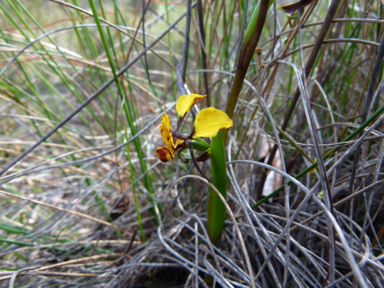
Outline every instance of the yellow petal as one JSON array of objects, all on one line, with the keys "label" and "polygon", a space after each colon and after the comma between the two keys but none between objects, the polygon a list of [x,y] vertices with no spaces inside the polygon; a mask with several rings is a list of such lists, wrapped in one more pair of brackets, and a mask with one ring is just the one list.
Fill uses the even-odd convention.
[{"label": "yellow petal", "polygon": [[176,106],[176,110],[181,117],[184,117],[188,111],[192,108],[192,106],[199,102],[199,101],[205,97],[207,96],[205,95],[191,94],[189,95],[182,95],[178,100]]},{"label": "yellow petal", "polygon": [[173,143],[173,147],[176,151],[176,149],[182,147],[185,142],[185,140],[180,139],[176,139],[176,143],[174,145]]},{"label": "yellow petal", "polygon": [[157,153],[159,159],[163,162],[168,162],[172,157],[172,161],[174,161],[174,156],[172,152],[167,148],[169,147],[161,147],[156,150],[156,154]]},{"label": "yellow petal", "polygon": [[195,125],[195,133],[193,138],[206,137],[215,137],[220,130],[232,127],[234,122],[229,118],[227,114],[219,110],[211,107],[199,111],[201,112],[196,116]]},{"label": "yellow petal", "polygon": [[171,132],[171,124],[170,119],[167,113],[164,113],[164,114],[161,119],[161,124],[160,128],[164,142],[168,145],[173,145],[173,138]]}]

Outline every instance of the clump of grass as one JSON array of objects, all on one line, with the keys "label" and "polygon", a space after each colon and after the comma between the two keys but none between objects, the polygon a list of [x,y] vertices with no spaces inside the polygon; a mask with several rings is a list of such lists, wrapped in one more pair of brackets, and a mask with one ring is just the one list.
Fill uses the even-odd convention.
[{"label": "clump of grass", "polygon": [[[61,287],[76,285],[106,287],[145,285],[149,287],[205,287],[206,274],[222,287],[344,287],[381,287],[383,283],[383,157],[383,68],[381,64],[384,52],[383,35],[382,4],[339,1],[324,2],[314,1],[297,14],[287,15],[275,7],[289,2],[274,3],[254,30],[248,25],[257,5],[248,1],[150,2],[111,1],[31,2],[17,1],[0,1],[0,220],[0,281],[10,287],[54,286]],[[207,104],[224,111],[230,107],[234,126],[229,131],[226,143],[228,185],[225,227],[219,241],[213,245],[207,231],[207,199],[211,183],[201,176],[192,163],[186,164],[176,158],[174,165],[161,163],[154,153],[162,141],[158,125],[165,109],[176,124],[174,105],[178,96],[189,93],[209,94]],[[257,52],[248,51],[249,62],[244,69],[245,44],[253,32],[258,33]],[[199,103],[185,122],[188,127],[193,121],[194,113],[207,105]],[[209,164],[200,167],[210,180]],[[268,1],[260,1],[261,10]]]}]

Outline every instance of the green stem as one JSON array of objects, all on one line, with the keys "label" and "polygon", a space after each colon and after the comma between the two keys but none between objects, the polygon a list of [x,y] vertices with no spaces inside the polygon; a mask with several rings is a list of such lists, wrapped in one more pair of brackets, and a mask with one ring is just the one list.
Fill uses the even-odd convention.
[{"label": "green stem", "polygon": [[[247,72],[249,66],[253,56],[262,32],[269,7],[273,4],[274,0],[260,0],[255,7],[245,34],[244,41],[241,48],[239,56],[235,78],[230,93],[226,110],[226,114],[232,119],[234,112],[239,95]],[[226,141],[228,133],[228,129],[223,132],[224,141]]]},{"label": "green stem", "polygon": [[[223,136],[220,130],[216,136],[212,138],[211,145],[211,166],[213,178],[213,184],[226,200],[227,189],[226,160],[225,148]],[[208,206],[207,225],[208,234],[212,243],[215,244],[219,241],[224,225],[226,213],[226,209],[225,206],[218,195],[214,191],[210,191],[209,194]]]}]

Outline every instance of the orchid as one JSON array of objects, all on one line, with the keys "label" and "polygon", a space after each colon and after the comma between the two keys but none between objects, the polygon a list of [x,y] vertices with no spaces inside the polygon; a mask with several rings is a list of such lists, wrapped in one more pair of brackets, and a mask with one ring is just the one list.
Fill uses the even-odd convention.
[{"label": "orchid", "polygon": [[164,162],[170,161],[171,157],[174,162],[174,152],[177,150],[178,146],[182,145],[183,141],[179,139],[174,139],[172,135],[171,128],[171,122],[169,117],[167,113],[163,113],[165,114],[162,116],[160,129],[162,134],[162,137],[167,146],[158,148],[156,151],[160,160]]},{"label": "orchid", "polygon": [[[180,126],[185,117],[193,106],[207,95],[189,94],[191,95],[184,95],[179,98],[176,104],[176,110],[180,117],[176,130],[172,131],[170,119],[166,111],[162,117],[160,129],[166,146],[158,148],[156,152],[160,160],[167,163],[171,158],[174,162],[174,155],[177,150],[181,150],[190,144],[195,149],[202,151],[205,149],[209,149],[209,145],[203,140],[197,138],[206,137],[215,137],[220,130],[229,128],[233,126],[233,123],[226,113],[211,107],[201,110],[197,115],[192,133],[189,135],[179,132]],[[210,157],[206,156],[201,158],[206,160]],[[193,139],[199,140],[194,142]]]}]

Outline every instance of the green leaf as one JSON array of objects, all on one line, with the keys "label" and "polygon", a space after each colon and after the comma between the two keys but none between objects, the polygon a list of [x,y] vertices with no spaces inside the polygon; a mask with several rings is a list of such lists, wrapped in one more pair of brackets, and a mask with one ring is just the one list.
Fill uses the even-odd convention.
[{"label": "green leaf", "polygon": [[[225,199],[227,195],[227,185],[226,162],[226,158],[224,142],[221,130],[219,132],[216,136],[212,138],[211,147],[211,166],[213,178],[213,184]],[[224,225],[226,214],[226,210],[225,206],[216,192],[211,189],[209,193],[208,205],[208,209],[207,222],[208,220],[207,228],[208,234],[213,244],[215,244],[219,241]]]}]

